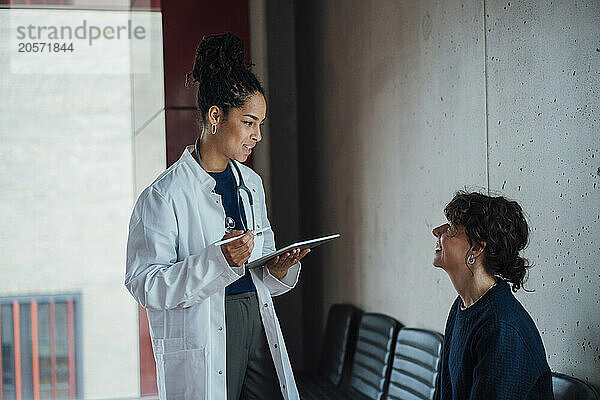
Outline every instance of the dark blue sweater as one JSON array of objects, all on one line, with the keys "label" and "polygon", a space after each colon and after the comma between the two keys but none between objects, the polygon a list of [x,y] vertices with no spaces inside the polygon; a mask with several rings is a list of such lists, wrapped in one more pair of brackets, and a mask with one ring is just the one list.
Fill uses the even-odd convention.
[{"label": "dark blue sweater", "polygon": [[531,317],[513,295],[507,283],[499,279],[498,284],[487,292],[482,298],[465,310],[459,309],[462,302],[459,296],[451,308],[446,326],[441,371],[441,400],[553,400],[551,376],[544,349],[539,333]]},{"label": "dark blue sweater", "polygon": [[[237,187],[230,162],[227,167],[223,172],[208,172],[216,180],[215,192],[221,195],[222,202],[226,216],[233,218],[235,225],[234,229],[239,230],[244,230],[247,225],[245,215],[243,204],[236,193]],[[245,275],[226,287],[226,295],[255,291],[256,289],[248,270],[247,269]]]}]

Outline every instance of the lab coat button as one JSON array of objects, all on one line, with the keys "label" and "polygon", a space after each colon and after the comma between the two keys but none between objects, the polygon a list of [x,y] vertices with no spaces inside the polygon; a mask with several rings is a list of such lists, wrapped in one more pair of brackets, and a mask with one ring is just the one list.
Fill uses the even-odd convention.
[{"label": "lab coat button", "polygon": [[285,389],[285,384],[284,385],[283,383],[282,388]]},{"label": "lab coat button", "polygon": [[221,371],[220,369],[218,372],[219,375],[222,375],[223,373],[222,369]]},{"label": "lab coat button", "polygon": [[267,308],[268,306],[268,304],[266,303],[264,303],[264,307]]},{"label": "lab coat button", "polygon": [[275,346],[273,347],[278,348],[278,345],[276,344],[273,345]]},{"label": "lab coat button", "polygon": [[223,327],[219,327],[218,330],[221,331],[223,330]]}]

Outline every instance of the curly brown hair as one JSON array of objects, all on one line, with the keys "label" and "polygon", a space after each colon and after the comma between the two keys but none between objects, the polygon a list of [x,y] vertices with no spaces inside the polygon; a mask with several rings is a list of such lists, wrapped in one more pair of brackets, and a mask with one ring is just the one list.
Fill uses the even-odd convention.
[{"label": "curly brown hair", "polygon": [[188,81],[191,75],[193,83],[198,83],[197,100],[197,106],[201,114],[202,122],[205,122],[206,114],[211,106],[216,105],[222,110],[226,117],[230,109],[241,107],[245,104],[249,97],[257,92],[265,95],[262,85],[251,70],[251,64],[246,62],[243,40],[234,34],[228,33],[205,36],[197,47],[193,70],[186,75],[186,86],[188,86]]},{"label": "curly brown hair", "polygon": [[521,288],[525,282],[527,269],[531,267],[527,260],[518,254],[528,245],[529,229],[522,208],[517,202],[509,200],[501,196],[493,197],[474,192],[458,191],[453,198],[444,209],[445,217],[454,225],[463,226],[471,247],[475,244],[481,245],[485,244],[484,249],[483,265],[486,271],[493,276],[499,277],[511,283],[513,292]]}]

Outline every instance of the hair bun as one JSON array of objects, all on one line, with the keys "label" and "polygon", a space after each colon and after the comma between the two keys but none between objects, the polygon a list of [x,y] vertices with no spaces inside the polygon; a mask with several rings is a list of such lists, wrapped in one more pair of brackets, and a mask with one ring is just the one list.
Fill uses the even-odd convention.
[{"label": "hair bun", "polygon": [[229,32],[222,34],[205,36],[197,47],[194,68],[191,74],[195,82],[202,82],[220,74],[231,75],[234,70],[239,68],[248,69],[245,60],[244,44],[242,40],[234,34]]},{"label": "hair bun", "polygon": [[510,260],[505,263],[505,268],[502,272],[500,276],[512,284],[512,290],[515,292],[522,287],[525,282],[527,269],[531,267],[527,259],[526,259],[517,255]]},{"label": "hair bun", "polygon": [[211,106],[218,106],[226,116],[230,109],[243,106],[251,95],[258,93],[264,95],[264,90],[256,77],[250,69],[251,64],[245,62],[244,42],[233,33],[225,33],[216,35],[205,36],[196,49],[193,70],[186,75],[185,85],[188,86],[189,80],[193,76],[193,82],[198,83],[197,92],[197,104],[203,124],[206,125],[206,116]]}]

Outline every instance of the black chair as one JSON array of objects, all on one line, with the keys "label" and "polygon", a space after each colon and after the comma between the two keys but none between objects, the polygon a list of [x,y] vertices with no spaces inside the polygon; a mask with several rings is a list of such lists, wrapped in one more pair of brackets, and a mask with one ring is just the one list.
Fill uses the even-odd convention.
[{"label": "black chair", "polygon": [[334,395],[349,369],[355,345],[359,322],[362,311],[358,308],[349,304],[334,304],[329,309],[319,366],[316,371],[302,373],[298,375],[297,382],[301,398],[305,400],[320,400],[329,398]]},{"label": "black chair", "polygon": [[365,399],[379,400],[383,399],[389,382],[391,361],[394,351],[396,337],[400,324],[394,319],[388,316],[380,314],[364,314],[361,319],[353,362],[348,387],[343,389],[343,393],[338,395],[337,399],[352,399],[361,400]]},{"label": "black chair", "polygon": [[392,400],[433,400],[436,393],[436,382],[438,378],[441,360],[441,354],[443,343],[443,334],[427,330],[412,328],[402,328],[399,332],[397,337],[393,360],[387,399]]},{"label": "black chair", "polygon": [[395,343],[396,337],[400,324],[392,318],[381,314],[372,314],[366,313],[361,317],[348,385],[337,387],[332,385],[325,389],[319,387],[320,393],[312,392],[307,395],[307,391],[301,391],[301,399],[336,400],[383,400],[389,380],[390,365]]},{"label": "black chair", "polygon": [[334,385],[339,386],[344,377],[345,369],[348,370],[352,360],[353,352],[356,343],[357,333],[362,312],[359,308],[349,304],[336,304],[330,307],[326,328],[320,363],[318,368],[318,372]]},{"label": "black chair", "polygon": [[583,381],[573,377],[558,373],[552,371],[552,383],[555,400],[600,400],[600,397],[596,391],[588,384]]}]

